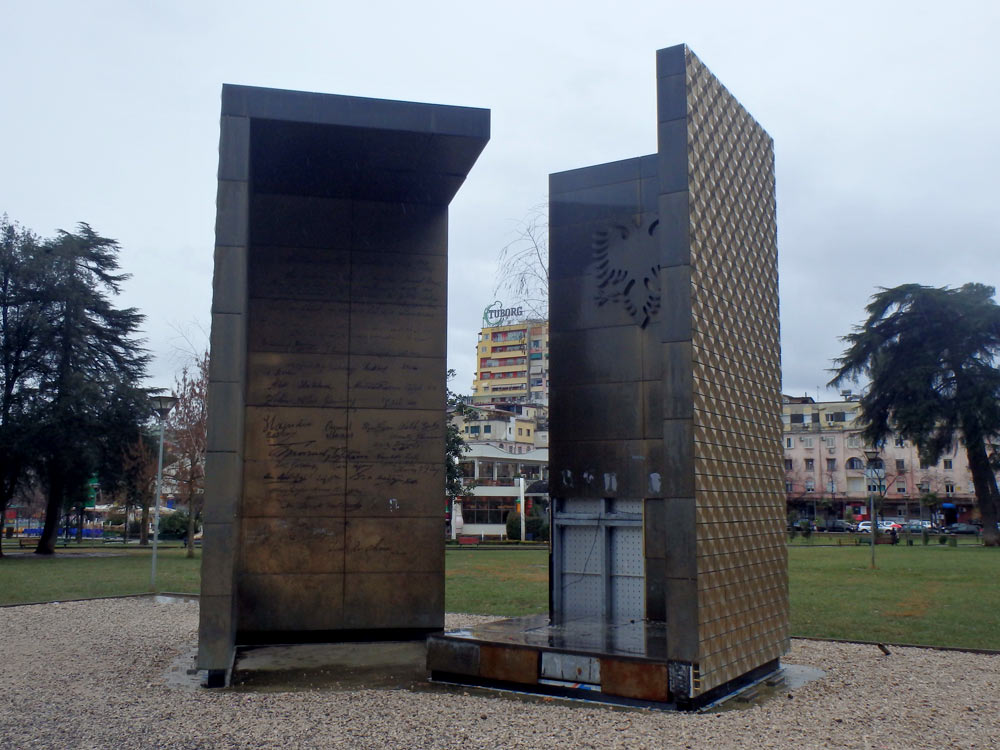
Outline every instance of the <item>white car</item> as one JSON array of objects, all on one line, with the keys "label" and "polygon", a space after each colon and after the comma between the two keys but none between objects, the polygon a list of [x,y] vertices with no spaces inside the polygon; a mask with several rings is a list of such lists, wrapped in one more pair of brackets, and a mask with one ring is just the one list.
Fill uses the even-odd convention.
[{"label": "white car", "polygon": [[857,524],[857,532],[866,533],[871,533],[871,521],[862,521]]}]

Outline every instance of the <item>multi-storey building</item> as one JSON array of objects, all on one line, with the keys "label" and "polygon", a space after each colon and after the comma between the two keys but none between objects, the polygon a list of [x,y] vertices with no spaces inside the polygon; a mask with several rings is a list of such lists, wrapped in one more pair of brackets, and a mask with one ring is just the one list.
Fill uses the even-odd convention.
[{"label": "multi-storey building", "polygon": [[507,515],[517,507],[517,478],[524,477],[527,483],[526,504],[529,514],[535,502],[547,502],[548,441],[549,327],[546,320],[524,320],[513,322],[503,319],[509,315],[520,316],[520,309],[503,309],[499,302],[484,310],[484,322],[476,346],[476,373],[467,407],[453,411],[450,419],[471,449],[462,462],[463,473],[466,478],[467,493],[454,503],[451,532],[499,537],[505,535]]},{"label": "multi-storey building", "polygon": [[454,503],[452,517],[454,521],[451,531],[453,537],[458,534],[500,538],[506,534],[507,515],[516,510],[519,499],[518,479],[523,478],[525,483],[525,508],[528,515],[533,514],[535,503],[540,503],[543,511],[547,508],[548,450],[540,448],[516,455],[484,443],[473,443],[459,464],[469,488],[468,493]]},{"label": "multi-storey building", "polygon": [[514,411],[485,406],[469,406],[461,412],[455,410],[450,417],[465,441],[470,444],[483,443],[516,454],[523,454],[537,447],[547,447],[547,431],[539,430],[540,421],[537,417],[537,409],[529,407]]},{"label": "multi-storey building", "polygon": [[[846,394],[848,401],[816,402],[810,397],[784,397],[783,413],[786,492],[790,514],[811,517],[843,517],[849,512],[857,520],[868,519],[868,495],[884,496],[880,511],[883,518],[895,520],[931,518],[949,523],[976,517],[974,488],[963,450],[958,440],[934,466],[921,461],[916,445],[896,434],[879,450],[886,476],[882,482],[866,478],[866,449],[858,422],[860,407],[854,398]],[[936,503],[927,504],[930,495],[936,496]]]},{"label": "multi-storey building", "polygon": [[549,381],[549,322],[542,320],[528,320],[481,328],[477,345],[477,362],[475,379],[472,385],[472,404],[547,404]]}]

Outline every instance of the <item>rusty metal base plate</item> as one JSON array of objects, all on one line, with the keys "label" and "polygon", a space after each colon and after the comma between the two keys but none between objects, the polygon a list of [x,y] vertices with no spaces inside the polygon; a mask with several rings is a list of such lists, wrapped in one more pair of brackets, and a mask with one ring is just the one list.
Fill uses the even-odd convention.
[{"label": "rusty metal base plate", "polygon": [[671,673],[690,666],[666,660],[666,625],[661,622],[633,621],[607,622],[594,618],[584,618],[558,623],[552,623],[546,615],[536,615],[502,620],[430,636],[427,642],[427,667],[435,681],[490,687],[618,704],[686,710],[692,710],[742,688],[750,681],[775,671],[780,666],[776,660],[704,695],[676,694],[671,690]]}]

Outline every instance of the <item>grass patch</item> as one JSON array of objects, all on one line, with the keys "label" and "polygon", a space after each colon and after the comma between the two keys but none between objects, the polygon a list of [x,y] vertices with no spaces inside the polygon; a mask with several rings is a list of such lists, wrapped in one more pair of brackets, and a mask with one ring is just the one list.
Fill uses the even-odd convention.
[{"label": "grass patch", "polygon": [[[791,629],[792,635],[1000,650],[1000,587],[995,583],[1000,567],[1000,549],[971,546],[877,546],[877,570],[869,569],[870,552],[867,546],[846,545],[841,547],[793,546],[789,548],[789,585],[791,600]],[[0,559],[0,604],[149,592],[150,550],[96,550],[60,551],[54,556],[16,555]],[[450,549],[446,551],[446,611],[512,616],[547,612],[548,595],[548,555],[546,550],[472,550]],[[158,587],[161,591],[198,592],[200,587],[200,551],[194,560],[186,559],[184,549],[162,548],[158,559]]]},{"label": "grass patch", "polygon": [[445,611],[512,616],[543,613],[548,611],[548,550],[446,550],[446,588]]},{"label": "grass patch", "polygon": [[[151,553],[149,549],[108,550],[100,548],[60,550],[53,556],[42,556],[31,554],[5,556],[0,562],[0,604],[7,604],[133,594],[150,592]],[[200,589],[200,550],[196,550],[196,557],[188,560],[184,549],[160,547],[157,557],[157,590],[196,594]]]},{"label": "grass patch", "polygon": [[1000,563],[1000,549],[970,546],[958,548],[937,545],[908,547],[883,545],[876,548],[877,569],[871,570],[869,547],[815,548],[789,548],[789,585],[791,601],[791,631],[793,635],[974,648],[1000,649],[1000,587],[995,583]]}]

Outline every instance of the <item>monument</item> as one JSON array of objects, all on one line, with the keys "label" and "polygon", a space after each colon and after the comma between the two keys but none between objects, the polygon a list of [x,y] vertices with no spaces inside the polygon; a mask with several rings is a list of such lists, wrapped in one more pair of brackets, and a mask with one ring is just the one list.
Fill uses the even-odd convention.
[{"label": "monument", "polygon": [[552,536],[549,616],[513,619],[429,638],[428,665],[435,679],[568,694],[601,694],[606,700],[655,702],[685,708],[698,707],[777,670],[788,639],[787,567],[784,532],[777,258],[772,139],[688,48],[682,45],[657,52],[658,149],[657,154],[550,175],[551,464]]},{"label": "monument", "polygon": [[236,644],[422,637],[443,627],[444,573],[443,544],[448,206],[490,137],[487,110],[225,85],[223,89],[212,319],[206,495],[198,667],[207,671],[209,686],[228,683]]}]

